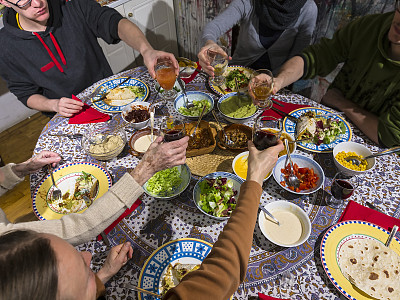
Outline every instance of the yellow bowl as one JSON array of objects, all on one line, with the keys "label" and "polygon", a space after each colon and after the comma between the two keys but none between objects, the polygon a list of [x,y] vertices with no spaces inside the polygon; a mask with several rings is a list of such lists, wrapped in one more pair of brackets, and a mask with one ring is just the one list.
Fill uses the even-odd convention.
[{"label": "yellow bowl", "polygon": [[[234,159],[232,163],[232,168],[235,174],[239,177],[245,181],[247,177],[248,161],[247,162],[249,151],[245,151],[237,155]],[[265,181],[271,176],[272,172],[272,171],[267,174],[267,175],[264,180]]]}]

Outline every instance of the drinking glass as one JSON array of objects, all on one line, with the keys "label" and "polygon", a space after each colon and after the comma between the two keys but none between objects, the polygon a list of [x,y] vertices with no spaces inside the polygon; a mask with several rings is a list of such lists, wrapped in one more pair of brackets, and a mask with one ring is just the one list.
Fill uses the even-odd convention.
[{"label": "drinking glass", "polygon": [[164,90],[159,95],[165,100],[174,100],[177,94],[177,93],[173,88],[176,81],[176,70],[171,60],[167,58],[159,58],[155,67],[156,79],[159,84]]},{"label": "drinking glass", "polygon": [[250,80],[248,89],[250,94],[253,99],[254,104],[262,109],[266,110],[271,108],[273,103],[270,98],[273,88],[273,75],[271,71],[267,69],[260,69],[253,72]]},{"label": "drinking glass", "polygon": [[327,205],[335,209],[339,208],[344,204],[344,200],[350,197],[359,184],[359,178],[356,176],[350,176],[342,172],[337,172],[334,177],[331,184],[331,196],[327,200]]},{"label": "drinking glass", "polygon": [[254,144],[257,149],[261,151],[277,144],[283,131],[282,120],[269,116],[259,116],[254,123],[253,128],[252,139]]},{"label": "drinking glass", "polygon": [[172,117],[167,117],[163,119],[162,118],[160,125],[160,131],[163,137],[165,142],[169,142],[173,141],[178,140],[184,137],[186,133],[185,128],[185,124],[181,121]]},{"label": "drinking glass", "polygon": [[214,76],[211,80],[212,83],[218,86],[219,86],[225,83],[225,77],[222,75],[225,73],[228,63],[227,47],[216,45],[212,45],[207,51],[207,53],[208,59],[211,65],[214,69]]}]

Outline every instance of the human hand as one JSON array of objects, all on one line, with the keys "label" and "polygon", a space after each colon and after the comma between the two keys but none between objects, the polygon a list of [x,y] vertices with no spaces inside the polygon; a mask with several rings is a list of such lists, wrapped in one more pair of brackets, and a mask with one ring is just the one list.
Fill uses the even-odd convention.
[{"label": "human hand", "polygon": [[57,153],[49,151],[41,151],[38,155],[34,156],[25,162],[18,164],[14,165],[12,168],[13,171],[17,176],[22,178],[28,174],[35,172],[39,170],[44,166],[48,164],[50,164],[54,167],[55,167],[57,163],[61,160],[61,158]]},{"label": "human hand", "polygon": [[257,150],[253,142],[248,140],[248,147],[249,151],[248,164],[247,180],[252,180],[258,182],[261,186],[264,179],[270,171],[271,172],[277,161],[279,152],[285,149],[282,142],[279,138],[277,145],[268,148],[262,151]]},{"label": "human hand", "polygon": [[128,260],[132,258],[133,250],[130,242],[125,242],[125,243],[115,246],[111,249],[102,268],[101,268],[97,274],[98,277],[102,282],[104,284],[114,276],[128,261]]},{"label": "human hand", "polygon": [[85,104],[80,101],[69,98],[63,97],[58,100],[55,110],[57,112],[61,115],[65,117],[71,117],[82,109],[84,105]]},{"label": "human hand", "polygon": [[163,139],[160,135],[150,146],[139,163],[131,173],[134,179],[141,185],[142,185],[157,172],[165,169],[184,164],[186,159],[186,149],[188,145],[189,136],[186,136],[178,140],[166,143],[163,143]]},{"label": "human hand", "polygon": [[144,63],[148,69],[149,72],[153,79],[155,79],[156,74],[155,73],[155,65],[157,64],[157,60],[160,58],[166,58],[173,62],[172,63],[175,69],[176,75],[178,75],[179,71],[179,65],[175,57],[172,53],[165,52],[152,49],[148,49],[142,53],[142,55],[144,59]]},{"label": "human hand", "polygon": [[[199,63],[204,71],[212,77],[214,77],[214,69],[211,65],[207,51],[212,47],[213,47],[221,51],[216,52],[220,52],[226,54],[224,51],[218,44],[211,40],[208,40],[205,45],[201,48],[198,54],[199,62]],[[229,55],[228,60],[232,59]]]}]

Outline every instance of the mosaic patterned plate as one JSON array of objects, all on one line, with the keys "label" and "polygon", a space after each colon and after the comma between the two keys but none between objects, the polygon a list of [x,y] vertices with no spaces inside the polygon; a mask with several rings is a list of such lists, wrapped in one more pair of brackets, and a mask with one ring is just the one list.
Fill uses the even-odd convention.
[{"label": "mosaic patterned plate", "polygon": [[[255,70],[246,67],[234,65],[230,66],[229,65],[224,73],[225,78],[231,71],[238,69],[243,71],[244,73],[249,79],[250,81],[251,75],[254,71]],[[220,87],[211,83],[211,78],[208,78],[208,83],[211,89],[212,90],[216,93],[220,95],[224,95],[231,92],[233,91],[226,90],[227,88],[225,84],[222,84]],[[247,91],[247,86],[244,88],[240,88],[238,91],[243,92]],[[221,88],[224,92],[223,94],[221,90]]]},{"label": "mosaic patterned plate", "polygon": [[125,77],[120,77],[113,79],[109,80],[97,86],[95,90],[99,90],[99,93],[91,99],[94,108],[101,111],[108,113],[118,113],[122,111],[124,107],[128,105],[133,102],[145,101],[149,95],[149,88],[146,83],[140,80],[135,78],[131,78],[127,81],[120,85],[119,87],[126,87],[133,86],[142,87],[144,90],[144,94],[142,97],[138,97],[125,100],[115,100],[108,104],[102,100],[100,101],[96,101],[106,92],[114,88],[119,84],[127,78]]},{"label": "mosaic patterned plate", "polygon": [[[390,233],[386,230],[379,226],[368,222],[360,221],[344,221],[332,226],[325,234],[322,241],[320,249],[321,258],[325,272],[331,281],[340,292],[347,298],[353,300],[374,299],[352,285],[342,273],[339,267],[338,260],[338,254],[341,246],[342,246],[351,239],[375,239],[383,243],[385,243]],[[390,248],[400,255],[400,241],[396,236],[390,245]]]},{"label": "mosaic patterned plate", "polygon": [[[53,174],[56,184],[61,190],[63,195],[68,192],[73,193],[75,188],[76,179],[82,175],[82,171],[90,174],[97,179],[99,183],[96,195],[94,201],[106,193],[111,186],[112,182],[109,173],[102,167],[96,164],[88,162],[79,162],[77,163],[65,164],[54,170]],[[73,206],[69,207],[65,206],[66,201],[61,199],[57,201],[48,201],[51,199],[54,189],[49,173],[39,184],[34,193],[32,203],[35,215],[41,220],[46,220],[59,219],[65,215],[72,213],[81,213],[87,209],[86,201],[76,201]]]},{"label": "mosaic patterned plate", "polygon": [[[332,143],[328,144],[323,144],[317,145],[313,143],[301,142],[296,143],[301,148],[313,152],[330,152],[333,150],[334,146],[342,142],[350,141],[352,137],[352,131],[350,126],[348,122],[344,120],[341,116],[337,115],[328,117],[330,118],[337,119],[343,122],[346,128],[345,133],[339,135]],[[313,107],[307,107],[303,108],[297,109],[288,114],[297,117],[299,117],[305,113],[309,111],[313,111],[319,116],[323,116],[323,115],[332,113],[332,111],[325,109]],[[285,131],[292,135],[296,137],[296,124],[288,119],[289,118],[284,118],[283,125]]]},{"label": "mosaic patterned plate", "polygon": [[[166,243],[152,253],[145,263],[141,271],[139,278],[139,287],[152,292],[159,293],[161,292],[160,288],[162,280],[162,275],[164,274],[167,267],[170,263],[174,265],[179,262],[185,264],[200,264],[212,249],[212,245],[205,241],[193,238],[183,238]],[[140,299],[152,300],[156,297],[142,293],[138,293]]]}]

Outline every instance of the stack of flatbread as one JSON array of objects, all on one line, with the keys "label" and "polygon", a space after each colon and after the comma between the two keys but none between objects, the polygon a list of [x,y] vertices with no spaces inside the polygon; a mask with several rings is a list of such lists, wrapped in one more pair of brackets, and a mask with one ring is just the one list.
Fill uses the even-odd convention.
[{"label": "stack of flatbread", "polygon": [[111,89],[107,95],[106,99],[111,100],[122,100],[136,98],[136,94],[130,89],[126,87],[122,87],[124,88],[119,88]]},{"label": "stack of flatbread", "polygon": [[338,262],[342,273],[352,284],[367,294],[378,299],[392,300],[396,299],[400,299],[400,256],[394,251],[375,239],[354,239],[345,243],[341,248],[339,252]]}]

